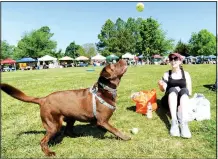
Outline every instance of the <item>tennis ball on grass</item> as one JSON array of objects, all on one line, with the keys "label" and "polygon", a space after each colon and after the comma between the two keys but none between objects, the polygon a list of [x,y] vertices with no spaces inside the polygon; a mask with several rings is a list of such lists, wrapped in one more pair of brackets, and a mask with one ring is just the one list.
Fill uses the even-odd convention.
[{"label": "tennis ball on grass", "polygon": [[131,130],[132,134],[137,134],[139,130],[137,129],[139,128],[132,128]]}]

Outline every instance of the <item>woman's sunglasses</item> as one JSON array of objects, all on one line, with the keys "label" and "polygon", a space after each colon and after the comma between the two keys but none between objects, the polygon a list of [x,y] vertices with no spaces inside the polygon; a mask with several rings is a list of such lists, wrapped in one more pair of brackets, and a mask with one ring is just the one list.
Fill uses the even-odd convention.
[{"label": "woman's sunglasses", "polygon": [[174,61],[172,60],[177,61],[180,59],[177,57],[169,57],[169,61]]}]

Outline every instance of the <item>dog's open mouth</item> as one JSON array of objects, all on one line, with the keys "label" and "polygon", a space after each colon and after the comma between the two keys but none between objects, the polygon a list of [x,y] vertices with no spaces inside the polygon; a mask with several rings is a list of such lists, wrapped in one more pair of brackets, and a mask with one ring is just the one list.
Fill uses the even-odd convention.
[{"label": "dog's open mouth", "polygon": [[122,73],[123,75],[127,70],[128,66],[126,66],[128,65],[124,66]]}]

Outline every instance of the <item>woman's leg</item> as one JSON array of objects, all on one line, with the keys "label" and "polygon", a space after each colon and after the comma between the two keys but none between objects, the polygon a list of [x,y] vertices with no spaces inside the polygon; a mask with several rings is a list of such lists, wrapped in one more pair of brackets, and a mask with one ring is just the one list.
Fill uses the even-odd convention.
[{"label": "woman's leg", "polygon": [[178,94],[179,100],[180,98],[181,113],[181,119],[187,121],[188,119],[188,110],[189,104],[188,89],[186,88],[182,88]]},{"label": "woman's leg", "polygon": [[191,133],[188,126],[188,107],[190,106],[189,104],[188,89],[186,88],[182,88],[179,93],[178,96],[180,100],[181,114],[181,121],[179,121],[180,123],[181,132],[181,136],[185,138],[191,138]]},{"label": "woman's leg", "polygon": [[177,102],[178,92],[176,88],[175,87],[171,87],[168,92],[169,96],[168,94],[168,103],[171,115],[172,120],[177,120],[177,104],[178,104]]},{"label": "woman's leg", "polygon": [[172,120],[171,123],[170,135],[173,136],[180,136],[179,125],[178,126],[177,114],[177,110],[178,102],[177,104],[178,96],[178,92],[176,88],[175,87],[171,87],[168,92],[169,96],[168,94],[168,103],[171,115]]}]

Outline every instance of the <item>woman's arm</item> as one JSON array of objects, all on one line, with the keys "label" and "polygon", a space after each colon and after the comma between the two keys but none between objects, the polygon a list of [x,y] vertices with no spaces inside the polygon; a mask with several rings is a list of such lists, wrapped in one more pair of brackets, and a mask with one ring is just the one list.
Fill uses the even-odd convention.
[{"label": "woman's arm", "polygon": [[192,83],[190,75],[188,72],[185,72],[185,76],[186,80],[187,88],[189,92],[189,96],[193,95],[192,94]]},{"label": "woman's arm", "polygon": [[167,72],[163,74],[165,75],[162,77],[162,80],[159,80],[158,83],[159,88],[162,92],[166,91],[167,86],[168,76],[169,76]]}]

